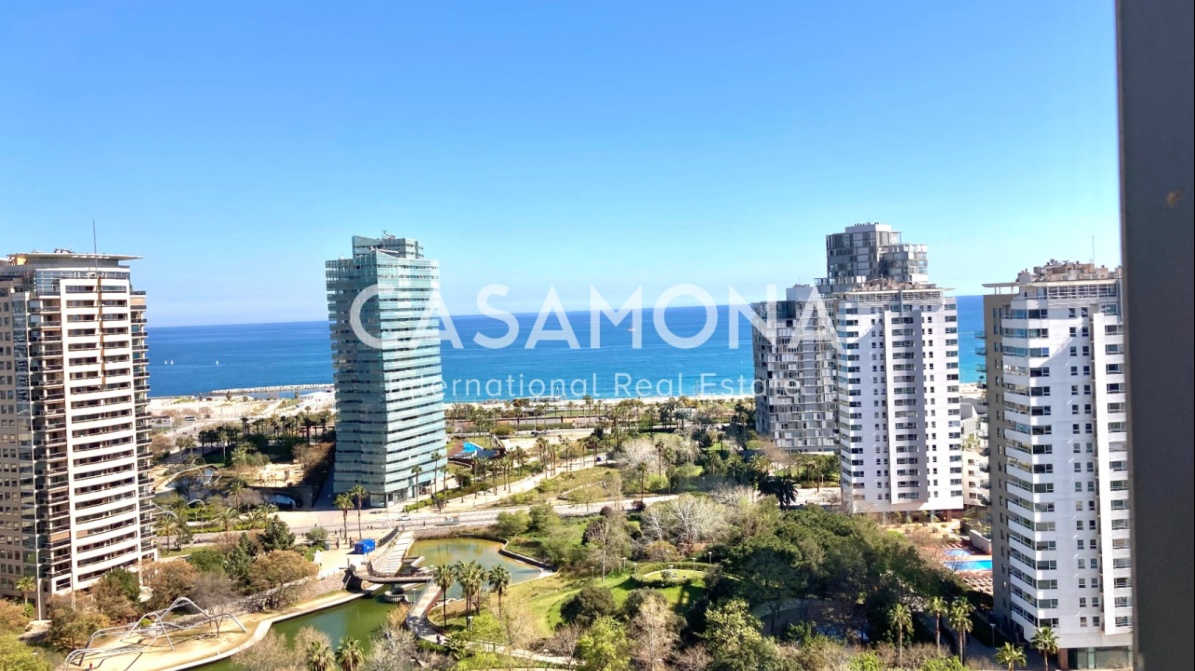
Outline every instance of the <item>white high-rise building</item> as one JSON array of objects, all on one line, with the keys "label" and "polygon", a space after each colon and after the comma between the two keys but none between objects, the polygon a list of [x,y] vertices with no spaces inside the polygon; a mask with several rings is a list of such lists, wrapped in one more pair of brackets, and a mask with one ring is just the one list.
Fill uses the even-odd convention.
[{"label": "white high-rise building", "polygon": [[1132,607],[1125,362],[1120,271],[1085,263],[1053,262],[1019,274],[1015,282],[985,285],[996,292],[985,297],[990,443],[995,615],[1006,629],[1027,641],[1041,625],[1053,628],[1067,668],[1117,668],[1131,665]]},{"label": "white high-rise building", "polygon": [[[928,283],[926,245],[901,243],[900,232],[885,224],[856,224],[827,237],[827,275],[814,287],[792,287],[784,302],[754,306],[761,317],[773,309],[778,319],[752,338],[757,385],[756,430],[787,450],[838,452],[844,501],[856,512],[951,516],[963,508],[963,487],[956,303],[944,290]],[[823,421],[828,412],[834,421]]]},{"label": "white high-rise building", "polygon": [[933,286],[879,282],[870,287],[862,286],[835,295],[835,320],[840,341],[838,360],[838,431],[843,499],[857,513],[906,513],[915,518],[931,514],[948,519],[963,508],[963,465],[960,412],[957,310],[955,301]]},{"label": "white high-rise building", "polygon": [[376,506],[388,505],[420,495],[430,486],[444,460],[432,458],[446,444],[438,323],[432,297],[438,288],[438,262],[425,258],[417,241],[389,236],[378,239],[353,236],[353,257],[326,262],[326,272],[338,419],[333,484],[335,492],[344,492],[360,484],[370,493],[369,504]]},{"label": "white high-rise building", "polygon": [[15,585],[25,575],[37,579],[37,606],[44,606],[46,596],[88,587],[113,568],[133,568],[156,557],[152,484],[149,475],[148,383],[144,292],[134,291],[126,262],[137,257],[57,251],[14,254],[0,261],[0,595],[21,597]]}]

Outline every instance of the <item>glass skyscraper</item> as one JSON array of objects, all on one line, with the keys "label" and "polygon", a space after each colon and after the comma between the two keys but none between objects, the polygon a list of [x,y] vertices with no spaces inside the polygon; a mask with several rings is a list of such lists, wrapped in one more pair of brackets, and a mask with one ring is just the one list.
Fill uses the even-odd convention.
[{"label": "glass skyscraper", "polygon": [[359,484],[368,489],[370,506],[388,505],[416,497],[429,487],[435,477],[433,454],[445,448],[445,429],[438,322],[433,297],[438,287],[438,263],[424,258],[419,242],[387,235],[379,239],[353,236],[352,257],[326,262],[326,275],[338,417],[337,440],[333,485],[335,493],[344,492]]}]

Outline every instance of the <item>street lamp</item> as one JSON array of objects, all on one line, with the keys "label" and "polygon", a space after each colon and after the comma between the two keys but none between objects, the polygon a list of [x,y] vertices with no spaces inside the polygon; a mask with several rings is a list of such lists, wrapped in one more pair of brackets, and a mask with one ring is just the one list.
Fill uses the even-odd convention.
[{"label": "street lamp", "polygon": [[625,567],[627,559],[626,557],[622,557],[621,560],[621,567],[620,571],[625,574]]}]

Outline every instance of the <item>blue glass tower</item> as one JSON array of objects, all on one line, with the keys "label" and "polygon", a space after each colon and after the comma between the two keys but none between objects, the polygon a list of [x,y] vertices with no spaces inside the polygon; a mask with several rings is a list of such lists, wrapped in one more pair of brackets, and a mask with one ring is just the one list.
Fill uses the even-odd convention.
[{"label": "blue glass tower", "polygon": [[327,261],[326,275],[338,417],[337,440],[333,485],[335,493],[345,492],[359,484],[370,492],[369,505],[380,506],[401,502],[425,492],[435,478],[433,454],[446,446],[438,323],[433,298],[438,286],[438,263],[424,258],[418,241],[388,236],[378,239],[354,236],[352,258]]}]

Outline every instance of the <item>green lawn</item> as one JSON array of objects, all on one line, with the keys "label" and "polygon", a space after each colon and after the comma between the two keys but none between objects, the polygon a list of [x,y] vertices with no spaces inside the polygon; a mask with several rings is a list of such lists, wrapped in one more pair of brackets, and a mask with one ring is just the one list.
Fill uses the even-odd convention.
[{"label": "green lawn", "polygon": [[[617,604],[621,606],[631,591],[640,587],[639,582],[629,575],[614,575],[603,580],[571,579],[557,575],[516,585],[510,589],[508,598],[523,601],[527,606],[527,610],[534,614],[537,634],[545,638],[550,637],[561,622],[560,608],[563,602],[589,584],[610,588]],[[690,584],[674,586],[660,589],[677,613],[684,614],[705,594],[705,585],[701,579]]]}]

